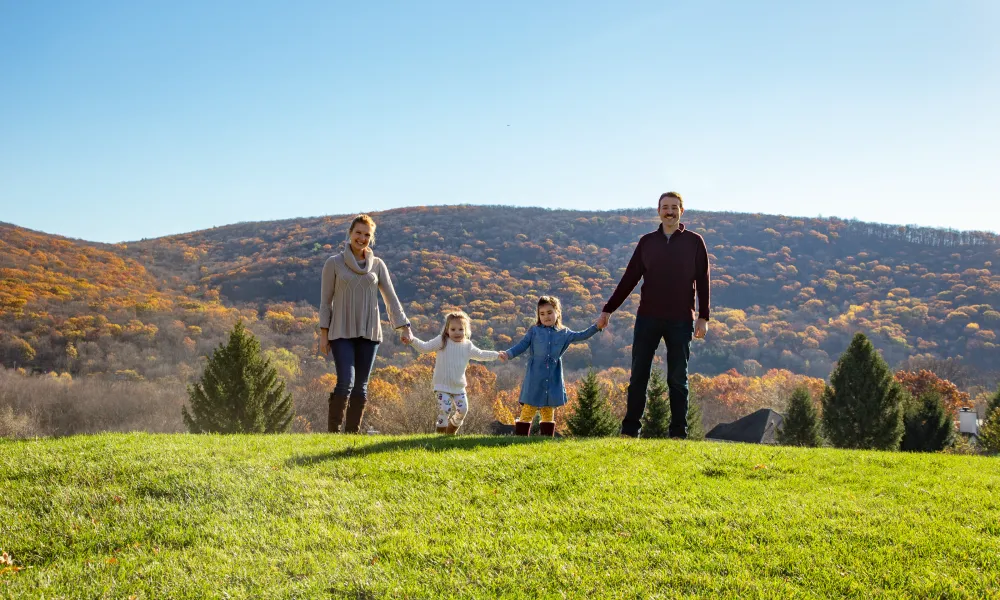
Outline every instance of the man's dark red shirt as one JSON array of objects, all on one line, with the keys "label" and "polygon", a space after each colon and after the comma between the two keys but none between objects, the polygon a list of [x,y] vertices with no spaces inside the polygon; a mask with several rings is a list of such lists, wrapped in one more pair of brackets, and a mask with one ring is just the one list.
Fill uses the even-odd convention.
[{"label": "man's dark red shirt", "polygon": [[624,302],[641,279],[643,281],[637,315],[673,320],[693,320],[695,316],[695,292],[698,299],[698,318],[709,319],[710,295],[710,266],[705,240],[698,234],[687,230],[681,223],[677,230],[668,237],[664,235],[662,225],[655,231],[642,236],[616,289],[604,307],[603,312],[613,313]]}]

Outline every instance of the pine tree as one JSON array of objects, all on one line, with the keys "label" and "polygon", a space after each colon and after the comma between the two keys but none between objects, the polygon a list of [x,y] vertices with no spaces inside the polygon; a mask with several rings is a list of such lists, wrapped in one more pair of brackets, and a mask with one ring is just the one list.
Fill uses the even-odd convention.
[{"label": "pine tree", "polygon": [[1000,452],[1000,410],[994,410],[985,421],[979,431],[978,440],[979,446],[986,451],[992,453]]},{"label": "pine tree", "polygon": [[210,358],[200,381],[188,387],[191,409],[182,406],[182,414],[185,424],[191,433],[270,433],[289,431],[293,415],[292,395],[285,392],[285,383],[279,378],[276,370],[262,353],[259,341],[248,331],[241,320],[232,328],[227,345],[220,344]]},{"label": "pine tree", "polygon": [[668,396],[668,387],[665,379],[660,369],[653,369],[647,390],[647,405],[642,419],[641,434],[643,438],[665,438],[669,436],[669,429],[671,414]]},{"label": "pine tree", "polygon": [[617,420],[612,413],[606,397],[600,388],[595,371],[591,370],[581,382],[577,392],[577,402],[575,411],[567,420],[567,426],[571,435],[583,437],[597,437],[614,435],[620,427]]},{"label": "pine tree", "polygon": [[687,421],[687,439],[692,440],[705,440],[705,432],[703,424],[701,405],[699,400],[693,393],[689,391]]},{"label": "pine tree", "polygon": [[824,394],[822,402],[823,407],[822,424],[827,437],[836,447],[849,448],[897,450],[903,431],[903,405],[904,393],[900,385],[895,380],[888,366],[864,334],[857,332],[848,348],[840,358],[831,376],[830,385]]},{"label": "pine tree", "polygon": [[989,401],[986,409],[986,413],[984,417],[984,422],[988,420],[992,416],[993,412],[1000,408],[1000,386],[999,384],[996,392]]},{"label": "pine tree", "polygon": [[789,403],[788,413],[783,422],[782,428],[777,432],[777,439],[780,445],[812,447],[818,447],[821,443],[820,426],[816,411],[809,392],[807,388],[800,386],[794,390]]},{"label": "pine tree", "polygon": [[911,398],[907,404],[904,416],[904,432],[899,449],[906,451],[925,452],[937,452],[951,446],[954,442],[955,434],[954,415],[944,407],[941,395],[935,392],[927,392],[919,398]]}]

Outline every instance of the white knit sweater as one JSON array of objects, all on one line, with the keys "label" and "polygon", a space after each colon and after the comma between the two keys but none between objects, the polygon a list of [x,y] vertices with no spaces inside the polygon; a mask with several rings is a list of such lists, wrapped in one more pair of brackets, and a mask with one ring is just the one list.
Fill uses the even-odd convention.
[{"label": "white knit sweater", "polygon": [[422,341],[414,337],[412,343],[413,347],[420,353],[436,352],[435,366],[433,376],[433,390],[454,394],[465,393],[467,385],[466,370],[470,360],[485,361],[495,361],[500,357],[498,352],[479,349],[468,339],[461,342],[455,342],[449,339],[447,344],[443,344],[443,337],[439,336],[427,342]]}]

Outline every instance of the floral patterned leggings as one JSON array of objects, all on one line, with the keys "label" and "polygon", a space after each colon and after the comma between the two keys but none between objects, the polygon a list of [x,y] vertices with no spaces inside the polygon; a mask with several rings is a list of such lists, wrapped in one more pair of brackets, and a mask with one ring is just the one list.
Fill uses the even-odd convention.
[{"label": "floral patterned leggings", "polygon": [[467,397],[466,393],[454,394],[438,391],[434,391],[438,400],[439,412],[436,422],[436,427],[446,427],[449,423],[457,428],[461,426],[469,410]]}]

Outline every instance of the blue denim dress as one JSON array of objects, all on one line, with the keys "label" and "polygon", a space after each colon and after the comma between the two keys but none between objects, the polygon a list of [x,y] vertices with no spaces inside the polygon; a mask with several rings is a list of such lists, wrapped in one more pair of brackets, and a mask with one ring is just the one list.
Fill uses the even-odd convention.
[{"label": "blue denim dress", "polygon": [[529,358],[519,398],[519,403],[539,407],[559,407],[567,403],[561,358],[571,343],[587,340],[599,331],[595,324],[583,331],[575,331],[538,325],[533,325],[519,343],[506,351],[509,358],[513,358],[528,350]]}]

